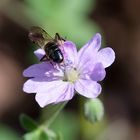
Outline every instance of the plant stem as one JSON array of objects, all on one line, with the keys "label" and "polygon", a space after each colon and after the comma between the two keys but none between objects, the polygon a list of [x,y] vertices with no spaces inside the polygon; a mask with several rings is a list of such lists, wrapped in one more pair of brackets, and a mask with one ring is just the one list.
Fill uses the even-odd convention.
[{"label": "plant stem", "polygon": [[63,102],[65,103],[60,104],[56,110],[52,115],[49,120],[47,120],[42,124],[46,126],[44,127],[47,127],[48,128],[53,122],[59,114],[63,108],[64,108],[67,103],[68,102]]}]

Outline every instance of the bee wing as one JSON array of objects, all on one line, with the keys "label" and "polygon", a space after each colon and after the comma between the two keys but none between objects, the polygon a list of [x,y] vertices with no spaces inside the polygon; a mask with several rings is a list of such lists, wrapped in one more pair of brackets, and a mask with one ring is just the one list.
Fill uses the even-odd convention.
[{"label": "bee wing", "polygon": [[45,43],[49,43],[48,42],[53,40],[53,38],[44,30],[40,27],[35,26],[31,27],[31,28],[29,32],[29,36],[28,34],[30,40],[37,45],[42,48],[47,44]]}]

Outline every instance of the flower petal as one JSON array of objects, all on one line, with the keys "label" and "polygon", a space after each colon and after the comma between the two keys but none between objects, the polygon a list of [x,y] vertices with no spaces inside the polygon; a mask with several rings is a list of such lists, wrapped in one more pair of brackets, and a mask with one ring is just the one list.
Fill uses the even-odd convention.
[{"label": "flower petal", "polygon": [[45,55],[45,51],[42,49],[36,49],[38,50],[34,51],[34,53],[39,60]]},{"label": "flower petal", "polygon": [[28,80],[24,83],[23,87],[23,91],[27,93],[36,93],[38,86],[42,85],[41,84],[39,80],[38,82],[33,80],[35,78],[33,78]]},{"label": "flower petal", "polygon": [[57,83],[58,83],[59,86],[59,83],[58,82],[61,82],[62,81],[61,78],[57,77],[35,77],[37,78],[32,78],[28,80],[24,83],[23,90],[24,92],[29,93],[33,93],[42,92],[47,89],[47,85],[50,84],[52,84],[53,81],[55,85],[56,84],[55,86],[57,86],[56,82]]},{"label": "flower petal", "polygon": [[70,87],[68,82],[59,81],[55,81],[53,82],[48,82],[48,84],[47,84],[45,89],[41,91],[39,91],[36,95],[36,100],[41,107],[43,107],[49,104],[54,103],[58,103],[64,101],[70,100],[73,97],[74,93],[72,89],[74,89],[71,86]]},{"label": "flower petal", "polygon": [[102,63],[104,67],[105,68],[109,66],[114,62],[115,58],[115,53],[112,48],[107,47],[107,48],[102,49],[98,52],[97,57],[97,61]]},{"label": "flower petal", "polygon": [[77,54],[77,49],[74,43],[70,41],[65,41],[63,46],[64,50],[64,57],[66,61],[69,61],[65,63],[69,63],[71,61],[72,64],[75,65],[76,65],[77,61],[77,57],[78,53]]},{"label": "flower petal", "polygon": [[23,75],[26,77],[40,77],[44,76],[46,72],[54,70],[54,66],[53,68],[52,64],[45,62],[39,64],[35,64],[29,67],[23,71]]},{"label": "flower petal", "polygon": [[101,92],[101,88],[100,84],[99,84],[96,82],[91,80],[79,79],[75,84],[75,89],[77,92],[83,96],[84,96],[88,98],[96,98]]},{"label": "flower petal", "polygon": [[83,65],[85,65],[87,62],[92,60],[94,64],[94,57],[95,57],[97,52],[99,49],[101,45],[101,36],[98,32],[90,41],[79,50],[78,55],[78,62],[79,60],[78,64],[78,68],[81,69]]},{"label": "flower petal", "polygon": [[96,64],[95,64],[94,68],[90,76],[93,81],[102,81],[105,77],[106,73],[104,68],[102,64],[103,63],[98,63]]},{"label": "flower petal", "polygon": [[57,103],[65,101],[70,100],[73,98],[74,94],[74,85],[69,83],[65,92],[67,94],[64,94],[58,98],[55,102],[56,105]]}]

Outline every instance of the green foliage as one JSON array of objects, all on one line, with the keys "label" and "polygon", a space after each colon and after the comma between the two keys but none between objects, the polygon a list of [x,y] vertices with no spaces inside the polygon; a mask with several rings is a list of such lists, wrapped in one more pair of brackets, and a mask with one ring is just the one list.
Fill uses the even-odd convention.
[{"label": "green foliage", "polygon": [[20,140],[20,138],[18,134],[12,129],[4,125],[0,124],[0,140]]},{"label": "green foliage", "polygon": [[36,129],[37,129],[38,125],[37,124],[33,119],[28,116],[24,114],[23,113],[20,117],[20,122],[22,127],[27,131],[32,131]]},{"label": "green foliage", "polygon": [[[50,105],[43,109],[43,113],[41,119],[42,125],[44,125],[44,127],[48,127],[52,130],[54,131],[56,136],[55,136],[57,140],[67,139],[68,140],[77,140],[77,138],[79,131],[79,126],[78,122],[77,117],[73,112],[65,112],[65,111],[61,113],[60,112],[60,110],[64,107],[67,102],[63,102],[65,103],[61,103],[56,105]],[[42,122],[46,121],[45,122],[45,123]],[[58,114],[59,112],[60,114]],[[49,134],[50,136],[50,133]]]},{"label": "green foliage", "polygon": [[94,123],[103,119],[104,112],[104,108],[102,102],[97,98],[95,99],[91,99],[87,101],[86,102],[84,106],[84,114],[87,120],[91,122],[92,123]]},{"label": "green foliage", "polygon": [[37,128],[39,129],[35,129],[37,130],[31,132],[24,135],[24,140],[54,140],[50,138],[49,138],[47,134],[41,129]]},{"label": "green foliage", "polygon": [[62,103],[62,104],[55,105],[51,105],[48,107],[47,108],[44,112],[46,112],[47,112],[48,115],[49,114],[48,118],[46,114],[47,113],[45,113],[44,119],[42,116],[41,120],[43,121],[42,123],[38,125],[35,121],[28,116],[24,114],[23,113],[20,117],[20,120],[22,127],[26,130],[31,132],[26,133],[24,136],[24,140],[62,140],[62,135],[59,133],[54,133],[51,129],[50,131],[49,126],[58,114],[61,109],[62,109],[64,105],[65,106],[66,103]]},{"label": "green foliage", "polygon": [[23,140],[62,140],[61,135],[59,134],[55,134],[54,132],[42,125],[35,130],[26,134],[25,134],[23,138],[25,139]]},{"label": "green foliage", "polygon": [[[51,127],[51,129],[55,131],[62,140],[63,137],[63,140],[77,140],[78,138],[80,128],[79,127],[79,122],[78,118],[79,119],[77,115],[73,112],[65,112],[65,111],[61,113],[60,114],[57,118],[52,124],[50,127]],[[62,133],[62,137],[61,135]]]},{"label": "green foliage", "polygon": [[47,125],[50,125],[55,118],[56,118],[60,111],[60,110],[64,108],[64,107],[67,103],[68,102],[64,102],[62,103],[61,103],[53,105],[49,105],[42,110],[43,114],[42,112],[41,119],[40,117],[41,122],[46,122]]},{"label": "green foliage", "polygon": [[95,1],[91,0],[26,0],[27,7],[28,7],[25,11],[26,15],[33,21],[33,24],[41,26],[44,28],[46,28],[47,32],[53,35],[57,32],[67,37],[67,39],[77,43],[77,44],[80,47],[90,39],[99,29],[96,24],[90,21],[88,17],[88,15],[91,9],[93,9],[93,8]]}]

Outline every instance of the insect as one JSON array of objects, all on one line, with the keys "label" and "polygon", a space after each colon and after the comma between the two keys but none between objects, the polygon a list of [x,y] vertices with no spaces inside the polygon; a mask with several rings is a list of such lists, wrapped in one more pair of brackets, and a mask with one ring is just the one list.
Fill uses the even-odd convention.
[{"label": "insect", "polygon": [[63,54],[60,48],[60,46],[61,48],[65,40],[66,39],[64,39],[57,33],[55,34],[55,38],[53,38],[44,30],[40,27],[34,26],[30,29],[29,34],[29,39],[38,46],[43,49],[44,49],[45,53],[45,55],[39,60],[42,61],[48,61],[58,63],[62,63],[64,58]]}]

